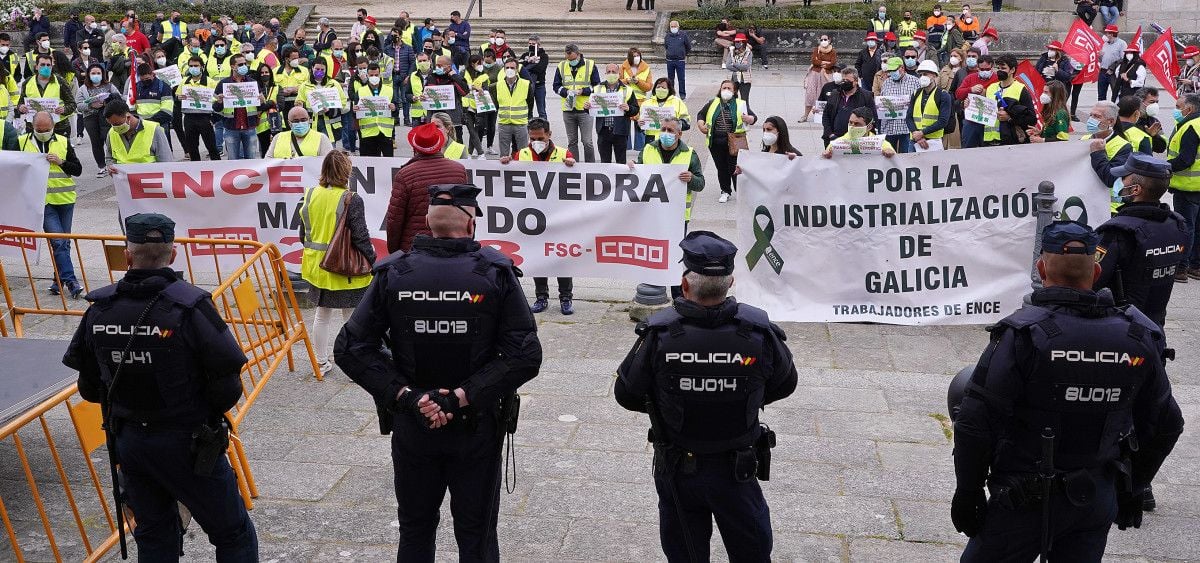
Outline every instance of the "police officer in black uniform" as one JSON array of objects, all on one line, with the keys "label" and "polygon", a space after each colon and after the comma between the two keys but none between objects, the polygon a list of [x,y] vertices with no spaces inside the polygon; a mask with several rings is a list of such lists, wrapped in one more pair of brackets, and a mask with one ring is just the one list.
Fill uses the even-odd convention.
[{"label": "police officer in black uniform", "polygon": [[[1029,304],[990,328],[991,340],[971,378],[954,425],[954,460],[957,485],[950,514],[956,529],[970,537],[962,561],[1032,561],[1042,550],[1045,533],[1050,560],[1101,561],[1112,522],[1122,529],[1141,526],[1144,485],[1150,482],[1182,432],[1183,420],[1162,363],[1164,340],[1160,328],[1134,307],[1116,307],[1108,291],[1091,291],[1100,270],[1093,257],[1099,237],[1084,225],[1060,220],[1048,226],[1042,234],[1042,255],[1036,266],[1046,288],[1035,291]],[[985,482],[991,498],[984,497]]]},{"label": "police officer in black uniform", "polygon": [[533,318],[518,280],[520,272],[505,255],[474,240],[478,187],[452,184],[432,186],[427,220],[433,236],[417,236],[410,252],[393,254],[375,266],[373,282],[335,342],[335,361],[344,372],[372,395],[377,405],[382,434],[391,433],[400,534],[398,561],[433,561],[440,506],[448,488],[452,497],[451,511],[462,561],[498,561],[499,551],[496,530],[498,513],[502,439],[506,425],[515,425],[514,405],[517,388],[537,375],[541,362],[541,349]]},{"label": "police officer in black uniform", "polygon": [[129,270],[120,282],[91,292],[85,297],[91,302],[62,362],[79,372],[78,388],[83,400],[102,404],[111,443],[123,477],[124,497],[137,519],[134,534],[141,561],[177,561],[181,553],[181,525],[177,502],[183,504],[207,534],[219,562],[257,562],[258,546],[255,529],[241,498],[235,476],[224,454],[229,435],[222,415],[236,404],[243,393],[239,373],[248,359],[216,309],[209,293],[180,279],[170,267],[175,258],[174,222],[160,214],[136,214],[125,219]]},{"label": "police officer in black uniform", "polygon": [[768,479],[770,447],[774,446],[774,433],[759,423],[758,412],[763,406],[791,395],[797,385],[797,373],[782,330],[769,321],[766,312],[726,296],[733,281],[735,245],[708,231],[691,231],[680,244],[686,269],[682,281],[682,296],[674,301],[673,308],[660,311],[636,329],[640,339],[621,364],[614,397],[625,409],[650,413],[656,489],[659,497],[660,535],[664,552],[670,561],[707,561],[714,516],[731,561],[770,561],[773,539],[768,507],[756,478]]},{"label": "police officer in black uniform", "polygon": [[1161,328],[1164,324],[1167,307],[1174,284],[1174,273],[1181,262],[1185,260],[1189,236],[1183,217],[1159,201],[1168,188],[1171,176],[1171,165],[1163,159],[1135,152],[1123,166],[1112,169],[1112,173],[1122,181],[1123,186],[1119,194],[1124,202],[1116,216],[1097,228],[1101,241],[1097,248],[1097,260],[1103,269],[1094,289],[1109,288],[1118,304],[1133,304]]},{"label": "police officer in black uniform", "polygon": [[[1113,175],[1121,179],[1123,186],[1119,194],[1124,203],[1118,210],[1117,215],[1096,229],[1102,240],[1097,248],[1097,259],[1102,269],[1101,275],[1094,285],[1094,289],[1109,288],[1117,303],[1134,305],[1161,328],[1165,325],[1166,310],[1174,285],[1174,274],[1186,259],[1190,234],[1183,217],[1159,201],[1168,188],[1172,172],[1170,163],[1152,156],[1135,152],[1123,166],[1112,169]],[[1148,484],[1145,493],[1145,509],[1152,512],[1157,506],[1152,490]]]}]

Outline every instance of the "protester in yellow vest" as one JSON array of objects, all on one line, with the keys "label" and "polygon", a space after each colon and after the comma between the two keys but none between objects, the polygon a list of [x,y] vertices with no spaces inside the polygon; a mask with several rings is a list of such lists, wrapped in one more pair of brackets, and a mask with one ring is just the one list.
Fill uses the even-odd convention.
[{"label": "protester in yellow vest", "polygon": [[899,41],[896,45],[900,48],[909,47],[914,45],[914,36],[918,28],[918,22],[914,21],[911,10],[904,10],[903,19],[897,23],[896,33]]},{"label": "protester in yellow vest", "polygon": [[600,77],[593,60],[584,58],[575,44],[568,44],[565,48],[566,58],[559,63],[553,82],[553,89],[562,99],[563,119],[567,134],[567,146],[575,154],[579,154],[579,141],[583,143],[583,157],[585,162],[595,162],[593,136],[594,120],[583,106],[589,100],[594,88],[600,84]]},{"label": "protester in yellow vest", "polygon": [[401,87],[406,89],[402,92],[410,102],[410,118],[414,125],[426,122],[427,113],[421,101],[424,94],[424,85],[429,77],[433,66],[428,55],[420,52],[415,59],[415,66],[416,70],[411,73]]},{"label": "protester in yellow vest", "polygon": [[906,122],[911,134],[912,141],[919,151],[936,150],[943,150],[942,139],[945,129],[953,117],[952,96],[938,85],[939,70],[937,64],[929,60],[921,61],[917,69],[920,89],[913,94],[909,106]]},{"label": "protester in yellow vest", "polygon": [[324,156],[330,153],[333,149],[330,139],[323,133],[313,129],[308,113],[303,107],[295,106],[288,113],[289,129],[275,135],[271,140],[266,153],[266,158],[278,158],[287,159],[308,156]]},{"label": "protester in yellow vest", "polygon": [[275,83],[280,87],[279,103],[282,111],[288,111],[296,102],[300,86],[310,81],[311,73],[305,65],[308,61],[302,57],[299,50],[290,46],[283,49],[284,64],[275,75]]},{"label": "protester in yellow vest", "polygon": [[29,99],[50,99],[57,100],[58,106],[52,113],[56,121],[55,131],[59,136],[70,137],[70,117],[75,114],[76,108],[74,90],[63,78],[53,73],[54,59],[50,54],[38,54],[36,58],[36,76],[27,77],[20,89],[20,97],[18,101],[18,113],[23,115],[29,112],[35,112],[39,109],[30,105]]},{"label": "protester in yellow vest", "polygon": [[373,111],[365,105],[364,99],[369,97],[385,100],[393,100],[393,87],[381,83],[380,69],[377,64],[370,64],[367,69],[368,73],[367,84],[355,83],[354,90],[351,94],[351,102],[356,113],[364,112],[363,116],[358,118],[360,141],[359,147],[361,156],[394,156],[393,140],[395,127],[395,121],[391,113],[395,111],[395,104],[387,101],[387,111]]},{"label": "protester in yellow vest", "polygon": [[1137,126],[1142,110],[1142,100],[1134,95],[1120,96],[1117,102],[1118,108],[1118,121],[1115,127],[1121,130],[1125,137],[1131,144],[1134,151],[1153,156],[1153,139],[1149,134]]},{"label": "protester in yellow vest", "polygon": [[188,45],[181,51],[176,60],[176,65],[182,70],[186,69],[189,60],[193,57],[200,57],[202,67],[206,64],[208,56],[202,48],[201,43],[198,37],[191,37],[188,41]]},{"label": "protester in yellow vest", "polygon": [[1200,93],[1192,92],[1180,95],[1176,101],[1174,116],[1176,127],[1168,143],[1167,157],[1173,172],[1170,185],[1175,211],[1184,216],[1185,224],[1189,226],[1192,236],[1190,249],[1186,249],[1191,259],[1186,261],[1186,277],[1181,278],[1182,272],[1176,272],[1176,282],[1186,281],[1187,277],[1200,280],[1200,205],[1200,142]]},{"label": "protester in yellow vest", "polygon": [[[45,203],[43,228],[46,233],[70,233],[76,196],[75,178],[82,174],[82,166],[66,136],[57,135],[54,130],[54,120],[48,112],[41,111],[36,114],[33,121],[33,132],[21,136],[19,143],[21,151],[44,154],[50,166]],[[71,297],[77,299],[82,293],[82,289],[75,276],[71,259],[69,240],[56,239],[51,241],[58,280],[49,287],[50,294],[59,295],[64,286]]]},{"label": "protester in yellow vest", "polygon": [[110,176],[119,172],[114,165],[159,162],[173,162],[174,158],[162,128],[152,121],[142,119],[132,112],[124,99],[111,99],[105,104],[104,117],[110,127],[105,144],[105,158]]},{"label": "protester in yellow vest", "polygon": [[204,74],[204,57],[198,54],[190,57],[182,68],[183,81],[176,91],[176,97],[180,102],[184,130],[183,147],[193,162],[199,162],[201,158],[199,148],[200,140],[204,141],[210,160],[220,160],[220,149],[211,118],[213,113],[210,103],[208,108],[196,107],[205,105],[191,99],[191,95],[185,95],[185,91],[190,92],[194,90],[207,93],[211,101],[217,82]]},{"label": "protester in yellow vest", "polygon": [[[297,104],[313,112],[316,129],[331,139],[340,138],[342,123],[342,115],[349,109],[348,99],[344,88],[330,74],[328,69],[332,68],[327,61],[328,57],[317,58],[312,67],[310,80],[301,86],[297,96]],[[320,112],[313,111],[315,100],[310,99],[310,93],[317,89],[335,95],[340,103],[340,108],[330,108]]]},{"label": "protester in yellow vest", "polygon": [[655,81],[652,95],[639,102],[639,113],[637,117],[638,126],[644,133],[647,143],[652,141],[658,136],[660,124],[650,114],[661,115],[661,108],[667,108],[671,110],[671,116],[680,120],[684,131],[690,129],[690,123],[692,118],[686,105],[676,94],[672,83],[667,77],[661,77]]},{"label": "protester in yellow vest", "polygon": [[535,89],[529,80],[519,77],[517,70],[517,61],[511,58],[504,62],[503,74],[496,82],[496,103],[498,110],[498,118],[499,155],[509,155],[527,145],[529,140],[527,129],[531,108],[535,99]]},{"label": "protester in yellow vest", "polygon": [[456,132],[452,119],[449,114],[442,112],[438,112],[430,115],[430,121],[442,132],[445,137],[446,141],[443,147],[442,153],[445,158],[453,160],[459,160],[468,158],[466,147],[463,143],[457,141]]},{"label": "protester in yellow vest", "polygon": [[161,27],[158,33],[157,42],[161,44],[171,39],[175,39],[181,42],[188,38],[188,27],[186,23],[182,21],[178,11],[172,11],[170,19],[161,21]]},{"label": "protester in yellow vest", "polygon": [[737,186],[737,179],[733,172],[737,166],[737,154],[730,154],[728,139],[745,134],[747,125],[753,125],[757,119],[756,115],[744,100],[735,96],[736,87],[732,79],[722,81],[718,95],[704,105],[698,112],[700,118],[697,122],[698,128],[707,138],[707,147],[717,169],[718,182],[722,193],[718,199],[719,204],[728,202]]},{"label": "protester in yellow vest", "polygon": [[[314,349],[321,373],[327,373],[333,368],[329,356],[331,349],[330,337],[334,330],[349,320],[350,313],[362,298],[373,275],[349,276],[329,272],[321,267],[339,219],[344,216],[354,249],[363,255],[369,263],[374,264],[376,255],[366,223],[363,199],[347,189],[353,168],[349,155],[342,151],[333,151],[324,157],[317,186],[307,189],[299,210],[300,220],[299,236],[303,246],[301,270],[302,278],[312,286],[315,294],[310,297],[317,305],[313,329]],[[341,320],[334,321],[335,313]]]},{"label": "protester in yellow vest", "polygon": [[[619,66],[610,62],[605,68],[605,81],[596,88],[596,97],[585,104],[585,109],[591,109],[595,103],[606,103],[605,110],[613,113],[595,117],[595,127],[601,162],[606,163],[614,162],[622,164],[626,163],[629,144],[629,135],[632,128],[631,120],[637,116],[640,108],[639,101],[632,88],[619,82]],[[614,108],[610,102],[604,102],[600,95],[611,95],[615,93],[619,102]],[[644,137],[639,130],[638,135],[644,142]]]},{"label": "protester in yellow vest", "polygon": [[662,119],[660,132],[655,141],[647,143],[636,159],[636,164],[681,164],[688,168],[679,174],[678,179],[686,184],[686,192],[684,220],[685,228],[691,219],[695,193],[704,190],[705,182],[699,154],[682,141],[682,123],[678,118]]},{"label": "protester in yellow vest", "polygon": [[214,42],[210,53],[207,58],[206,67],[208,77],[218,82],[230,76],[232,70],[234,53],[231,53],[228,47],[228,41],[222,37],[218,37]]},{"label": "protester in yellow vest", "polygon": [[1017,60],[1012,54],[1005,54],[995,58],[994,68],[998,81],[985,88],[985,96],[998,102],[998,120],[995,126],[985,126],[983,140],[985,146],[1022,144],[1028,142],[1026,130],[1037,123],[1037,117],[1031,92],[1016,77]]}]

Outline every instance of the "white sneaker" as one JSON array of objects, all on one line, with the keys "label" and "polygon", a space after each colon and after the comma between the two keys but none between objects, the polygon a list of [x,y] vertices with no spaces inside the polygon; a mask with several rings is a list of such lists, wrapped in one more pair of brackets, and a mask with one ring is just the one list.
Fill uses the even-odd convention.
[{"label": "white sneaker", "polygon": [[108,175],[106,169],[101,168],[96,174],[96,178],[102,178]]},{"label": "white sneaker", "polygon": [[488,155],[498,155],[498,152],[494,148],[489,146],[486,151],[487,156]]},{"label": "white sneaker", "polygon": [[320,373],[322,377],[330,373],[334,369],[334,365],[331,361],[327,360],[318,365]]},{"label": "white sneaker", "polygon": [[722,193],[719,198],[718,201],[720,203],[724,203],[728,202],[730,198],[730,194],[726,193]]},{"label": "white sneaker", "polygon": [[73,141],[73,146],[77,147],[81,145],[83,140],[82,137],[75,137]]}]

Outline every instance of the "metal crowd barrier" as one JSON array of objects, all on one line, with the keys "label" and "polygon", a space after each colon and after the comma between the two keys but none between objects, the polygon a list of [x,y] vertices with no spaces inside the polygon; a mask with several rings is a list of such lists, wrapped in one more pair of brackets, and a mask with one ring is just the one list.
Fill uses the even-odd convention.
[{"label": "metal crowd barrier", "polygon": [[[289,372],[295,370],[293,346],[302,342],[316,377],[322,379],[313,348],[278,247],[254,241],[219,238],[176,238],[183,278],[210,291],[217,308],[249,360],[241,372],[243,394],[237,405],[228,413],[233,427],[228,457],[238,478],[239,488],[248,509],[259,494],[237,429],[273,374],[286,359]],[[0,287],[4,296],[4,310],[0,312],[0,334],[9,335],[3,319],[10,319],[16,337],[43,330],[40,324],[27,325],[30,316],[45,316],[55,334],[70,333],[86,309],[87,301],[47,294],[45,286],[61,279],[50,251],[50,239],[70,239],[76,277],[86,292],[117,281],[128,267],[123,254],[124,236],[0,232],[0,245],[21,248],[21,258],[16,260],[23,271],[12,278],[0,262]],[[39,416],[31,413],[5,425],[0,438],[6,438]],[[75,386],[55,396],[56,404],[45,403],[30,413],[42,412],[68,400]],[[109,506],[105,503],[105,517],[112,521]],[[10,527],[10,540],[20,556]],[[103,264],[92,263],[95,257],[103,257]],[[97,406],[95,428],[100,427]],[[0,514],[4,509],[0,498]]]}]

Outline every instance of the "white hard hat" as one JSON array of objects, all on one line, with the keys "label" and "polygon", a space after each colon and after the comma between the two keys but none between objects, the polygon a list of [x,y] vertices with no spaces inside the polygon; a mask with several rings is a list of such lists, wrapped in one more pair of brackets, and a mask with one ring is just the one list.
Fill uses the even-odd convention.
[{"label": "white hard hat", "polygon": [[917,73],[924,72],[930,72],[936,74],[940,73],[937,64],[930,60],[926,60],[921,62],[917,69]]}]

